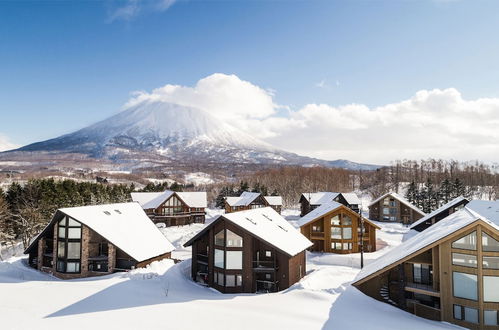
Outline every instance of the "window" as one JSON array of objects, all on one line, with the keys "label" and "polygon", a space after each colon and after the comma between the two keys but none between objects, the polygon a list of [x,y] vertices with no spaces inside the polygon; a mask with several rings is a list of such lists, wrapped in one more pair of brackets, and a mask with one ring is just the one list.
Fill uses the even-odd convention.
[{"label": "window", "polygon": [[224,252],[223,250],[215,249],[214,252],[214,263],[215,267],[222,268],[224,268]]},{"label": "window", "polygon": [[495,326],[499,325],[498,318],[498,312],[495,310],[484,310],[484,324],[490,326]]},{"label": "window", "polygon": [[335,226],[340,225],[340,219],[339,215],[334,215],[336,216],[332,217],[331,221],[331,225]]},{"label": "window", "polygon": [[220,246],[224,246],[225,239],[225,235],[224,230],[221,230],[220,232],[215,235],[215,245]]},{"label": "window", "polygon": [[236,286],[242,286],[242,275],[237,275],[236,278]]},{"label": "window", "polygon": [[352,220],[349,216],[345,215],[343,215],[342,225],[348,226],[346,225],[352,225]]},{"label": "window", "polygon": [[466,236],[463,237],[453,242],[452,245],[453,248],[471,250],[476,250],[477,248],[477,236],[476,231],[475,231]]},{"label": "window", "polygon": [[265,275],[265,279],[267,280],[271,280],[271,274],[266,273]]},{"label": "window", "polygon": [[472,300],[476,301],[478,297],[477,298],[478,293],[477,286],[477,275],[470,274],[458,272],[453,272],[453,287],[454,297],[463,298]]},{"label": "window", "polygon": [[226,279],[225,286],[228,287],[235,287],[236,284],[235,275],[226,275]]},{"label": "window", "polygon": [[331,230],[331,238],[334,239],[341,239],[342,235],[341,237],[341,228],[339,227],[332,227]]},{"label": "window", "polygon": [[487,302],[499,302],[499,277],[497,276],[483,276],[483,300]]},{"label": "window", "polygon": [[226,259],[227,266],[226,264],[226,269],[242,269],[242,261],[243,257],[242,255],[242,251],[226,251],[226,255],[227,261]]},{"label": "window", "polygon": [[390,209],[386,207],[384,208],[383,209],[383,214],[385,215],[389,215],[390,213]]},{"label": "window", "polygon": [[219,272],[218,271],[216,278],[217,279],[216,283],[221,286],[224,286],[224,274]]},{"label": "window", "polygon": [[58,230],[58,237],[61,238],[66,238],[66,227],[59,225]]},{"label": "window", "polygon": [[477,268],[477,258],[475,255],[471,255],[458,253],[452,253],[452,264],[454,265],[468,267]]},{"label": "window", "polygon": [[322,227],[323,226],[317,225],[313,225],[312,228],[312,232],[319,232],[319,233],[323,232]]},{"label": "window", "polygon": [[80,257],[80,242],[68,242],[67,247],[67,258],[70,259],[79,259]]},{"label": "window", "polygon": [[352,243],[343,243],[343,250],[351,250],[352,248]]},{"label": "window", "polygon": [[392,221],[396,221],[396,217],[392,216],[388,218],[390,219],[388,220]]},{"label": "window", "polygon": [[272,252],[268,250],[265,251],[265,256],[267,257],[271,257],[272,256]]},{"label": "window", "polygon": [[499,269],[499,257],[492,257],[484,256],[483,259],[483,268],[492,269]]},{"label": "window", "polygon": [[350,227],[345,227],[347,228],[343,228],[343,239],[352,239],[352,228]]},{"label": "window", "polygon": [[80,239],[81,235],[81,228],[68,228],[68,238],[71,239]]},{"label": "window", "polygon": [[227,230],[227,234],[226,245],[228,247],[242,247],[243,245],[243,241],[242,237],[236,234],[229,230]]},{"label": "window", "polygon": [[468,321],[466,322],[474,323],[478,324],[478,309],[463,306],[459,305],[454,305],[454,319]]},{"label": "window", "polygon": [[57,256],[56,269],[58,272],[75,273],[80,273],[81,244],[81,238],[82,224],[67,216],[65,216],[59,223],[57,234]]},{"label": "window", "polygon": [[60,258],[63,258],[65,255],[65,242],[63,241],[59,241],[58,244],[57,256]]},{"label": "window", "polygon": [[482,234],[482,250],[488,252],[499,252],[499,241],[496,240],[483,231]]},{"label": "window", "polygon": [[388,206],[390,203],[390,198],[388,197],[386,197],[383,202],[383,204]]},{"label": "window", "polygon": [[416,283],[420,284],[431,285],[432,283],[432,266],[425,264],[413,264],[413,282]]},{"label": "window", "polygon": [[331,248],[334,250],[342,250],[342,244],[338,242],[332,242],[331,244]]}]

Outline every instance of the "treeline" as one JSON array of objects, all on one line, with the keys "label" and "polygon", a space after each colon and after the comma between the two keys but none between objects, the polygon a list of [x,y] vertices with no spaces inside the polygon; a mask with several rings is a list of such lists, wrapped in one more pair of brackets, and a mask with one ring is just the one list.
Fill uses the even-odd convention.
[{"label": "treeline", "polygon": [[26,248],[30,239],[44,228],[51,219],[56,210],[60,208],[111,203],[130,202],[130,193],[135,190],[134,185],[108,184],[81,182],[70,180],[57,181],[53,179],[36,179],[28,181],[24,186],[17,183],[11,184],[6,191],[0,190],[0,243],[17,240],[21,240]]},{"label": "treeline", "polygon": [[275,189],[269,194],[269,188],[266,186],[257,182],[251,188],[247,181],[241,181],[238,187],[234,185],[226,185],[221,187],[220,191],[215,199],[215,206],[219,208],[224,208],[225,197],[233,197],[240,196],[244,192],[254,192],[259,193],[264,196],[276,196],[280,194]]}]

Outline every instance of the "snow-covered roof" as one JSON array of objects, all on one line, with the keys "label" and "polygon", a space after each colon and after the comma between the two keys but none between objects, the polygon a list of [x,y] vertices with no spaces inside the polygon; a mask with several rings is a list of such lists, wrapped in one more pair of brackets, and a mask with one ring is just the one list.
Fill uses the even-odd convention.
[{"label": "snow-covered roof", "polygon": [[[100,205],[65,208],[58,209],[58,211],[72,218],[93,230],[134,259],[138,262],[144,261],[175,250],[175,248],[158,229],[149,218],[138,203],[133,202],[131,203],[123,203]],[[51,225],[55,220],[55,216],[51,223],[47,227]],[[34,245],[37,239],[31,244]]]},{"label": "snow-covered roof", "polygon": [[267,202],[269,205],[276,206],[282,206],[282,197],[280,196],[264,196],[264,198]]},{"label": "snow-covered roof", "polygon": [[465,207],[436,223],[426,230],[415,235],[398,246],[395,247],[382,256],[366,266],[359,273],[355,280],[356,283],[380,271],[386,270],[390,266],[428,246],[441,240],[448,236],[480,219],[484,221],[499,230],[499,226],[493,222],[485,218],[481,215]]},{"label": "snow-covered roof", "polygon": [[316,192],[314,193],[302,193],[302,196],[308,201],[309,201],[310,205],[321,205],[325,203],[331,202],[341,193],[335,192]]},{"label": "snow-covered roof", "polygon": [[174,194],[175,194],[190,207],[197,208],[207,208],[207,196],[206,192],[175,192],[168,190],[163,191],[165,192],[137,192],[131,193],[132,200],[139,203],[143,209],[156,209],[169,198]]},{"label": "snow-covered roof", "polygon": [[189,207],[200,208],[206,208],[207,206],[207,193],[205,192],[177,192],[176,194],[178,195],[180,199],[184,201]]},{"label": "snow-covered roof", "polygon": [[[298,220],[298,225],[301,227],[337,209],[341,207],[345,207],[346,209],[350,210],[342,204],[333,201],[333,202],[326,203],[316,208]],[[364,217],[364,221],[379,229],[379,227]],[[350,211],[353,212],[355,211]]]},{"label": "snow-covered roof", "polygon": [[452,207],[467,199],[463,198],[465,197],[460,196],[445,204],[439,208],[428,214],[422,218],[412,224],[412,225],[408,228],[413,229],[420,224],[434,217],[440,213]]},{"label": "snow-covered roof", "polygon": [[340,194],[344,197],[348,204],[353,205],[360,205],[361,203],[361,202],[359,198],[356,193],[351,192],[349,193],[342,193]]},{"label": "snow-covered roof", "polygon": [[238,197],[227,197],[226,200],[230,207],[238,206],[247,206],[251,204],[254,200],[260,196],[260,193],[254,192],[244,192]]},{"label": "snow-covered roof", "polygon": [[299,219],[298,224],[301,227],[320,217],[321,217],[330,212],[333,211],[342,206],[343,205],[337,202],[331,201],[332,202],[325,203],[314,209]]},{"label": "snow-covered roof", "polygon": [[[313,244],[286,220],[273,209],[270,207],[265,207],[220,215],[218,219],[222,218],[240,227],[269,244],[291,256],[294,256],[313,245]],[[199,233],[185,244],[184,247],[189,245],[206,231],[210,227],[217,221],[214,221],[208,225]]]},{"label": "snow-covered roof", "polygon": [[480,200],[471,200],[466,206],[467,208],[472,210],[492,221],[499,225],[499,200],[494,201]]},{"label": "snow-covered roof", "polygon": [[425,213],[406,199],[406,198],[399,194],[394,192],[390,192],[383,195],[375,200],[369,204],[369,207],[373,205],[388,196],[391,196],[412,209],[422,215],[426,215]]}]

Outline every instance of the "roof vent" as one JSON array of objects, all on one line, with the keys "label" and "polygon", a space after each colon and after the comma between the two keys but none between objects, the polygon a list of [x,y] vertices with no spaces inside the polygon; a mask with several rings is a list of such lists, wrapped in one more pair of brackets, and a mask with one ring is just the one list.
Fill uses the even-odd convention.
[{"label": "roof vent", "polygon": [[279,228],[286,232],[288,232],[288,230],[283,227],[279,225],[278,226]]},{"label": "roof vent", "polygon": [[103,213],[107,215],[111,215],[112,214],[108,211],[103,211]]},{"label": "roof vent", "polygon": [[271,218],[265,214],[262,214],[262,216],[266,218],[270,221],[273,221],[272,218]]},{"label": "roof vent", "polygon": [[116,209],[114,211],[119,214],[122,214],[120,210]]},{"label": "roof vent", "polygon": [[244,218],[253,224],[256,225],[257,223],[253,220],[247,217]]}]

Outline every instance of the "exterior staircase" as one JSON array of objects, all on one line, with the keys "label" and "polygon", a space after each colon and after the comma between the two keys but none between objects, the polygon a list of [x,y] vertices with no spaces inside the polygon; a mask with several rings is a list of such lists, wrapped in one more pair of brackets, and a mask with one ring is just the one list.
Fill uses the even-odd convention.
[{"label": "exterior staircase", "polygon": [[380,291],[379,292],[384,301],[394,306],[397,306],[397,303],[392,300],[391,299],[389,293],[389,289],[387,284],[384,284],[380,289]]}]

